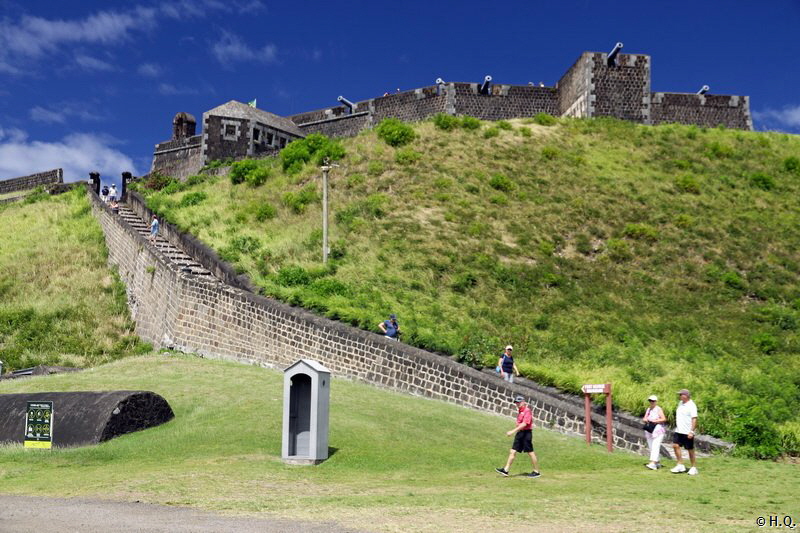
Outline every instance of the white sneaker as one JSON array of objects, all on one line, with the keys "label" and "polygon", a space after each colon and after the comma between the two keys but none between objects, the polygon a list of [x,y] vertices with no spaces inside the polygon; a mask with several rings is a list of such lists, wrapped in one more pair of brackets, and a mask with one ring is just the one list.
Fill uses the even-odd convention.
[{"label": "white sneaker", "polygon": [[698,471],[696,467],[691,467],[688,472],[688,475],[697,475],[698,473]]},{"label": "white sneaker", "polygon": [[654,470],[658,470],[658,466],[654,463],[651,462],[645,465],[648,469]]},{"label": "white sneaker", "polygon": [[673,473],[682,473],[686,472],[686,467],[682,464],[678,464],[670,470]]}]

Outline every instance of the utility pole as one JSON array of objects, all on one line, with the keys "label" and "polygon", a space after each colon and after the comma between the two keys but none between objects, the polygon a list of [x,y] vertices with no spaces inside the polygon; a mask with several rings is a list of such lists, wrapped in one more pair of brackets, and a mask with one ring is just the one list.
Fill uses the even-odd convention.
[{"label": "utility pole", "polygon": [[323,222],[322,220],[323,228],[322,255],[324,264],[327,264],[328,252],[328,174],[331,167],[329,166],[327,158],[326,158],[321,168],[323,173]]},{"label": "utility pole", "polygon": [[323,263],[326,264],[327,262],[329,252],[328,241],[328,174],[331,169],[340,165],[331,164],[328,158],[325,158],[321,167],[323,174],[323,225],[323,234],[322,251]]}]

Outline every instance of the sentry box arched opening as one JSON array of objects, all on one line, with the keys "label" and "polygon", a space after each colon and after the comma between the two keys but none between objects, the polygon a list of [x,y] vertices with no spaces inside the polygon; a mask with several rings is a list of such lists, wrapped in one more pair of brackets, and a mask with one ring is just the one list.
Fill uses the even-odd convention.
[{"label": "sentry box arched opening", "polygon": [[318,362],[302,358],[284,370],[283,432],[282,437],[282,461],[291,464],[318,464],[328,458],[329,409],[330,389],[330,371]]}]

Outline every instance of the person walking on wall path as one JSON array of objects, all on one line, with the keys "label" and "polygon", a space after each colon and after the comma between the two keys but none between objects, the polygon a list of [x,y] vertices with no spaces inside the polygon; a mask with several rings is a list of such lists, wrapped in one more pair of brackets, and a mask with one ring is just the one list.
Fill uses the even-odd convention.
[{"label": "person walking on wall path", "polygon": [[656,395],[652,395],[648,397],[649,406],[643,418],[643,422],[645,425],[645,435],[650,451],[650,462],[645,465],[648,469],[657,470],[661,466],[659,461],[661,445],[666,433],[664,424],[667,420],[663,411],[657,404],[658,399]]},{"label": "person walking on wall path", "polygon": [[396,315],[395,314],[391,314],[388,319],[378,324],[378,328],[381,330],[385,337],[395,340],[398,340],[400,330]]},{"label": "person walking on wall path", "polygon": [[109,190],[108,186],[104,186],[101,190],[101,199],[104,203],[108,201]]},{"label": "person walking on wall path", "polygon": [[681,448],[685,448],[688,453],[690,459],[691,467],[688,471],[688,475],[697,475],[696,460],[694,446],[694,440],[697,423],[698,412],[695,404],[691,399],[690,391],[686,389],[681,389],[678,393],[680,399],[676,411],[676,429],[673,435],[673,446],[677,462],[676,466],[670,470],[673,473],[680,473],[687,472],[682,460]]},{"label": "person walking on wall path", "polygon": [[153,214],[152,219],[150,226],[150,235],[149,239],[152,244],[155,244],[156,240],[159,230],[159,221],[156,215],[157,214]]},{"label": "person walking on wall path", "polygon": [[497,365],[500,369],[501,377],[506,381],[513,383],[514,381],[514,374],[519,375],[519,371],[514,361],[512,354],[513,348],[511,345],[507,345],[504,352],[500,357]]},{"label": "person walking on wall path", "polygon": [[117,199],[117,192],[115,184],[112,184],[110,189],[109,192],[109,200],[112,201],[116,201]]},{"label": "person walking on wall path", "polygon": [[517,424],[515,428],[507,432],[506,435],[510,436],[514,435],[514,441],[508,457],[506,465],[502,468],[496,468],[495,471],[503,476],[508,477],[510,468],[515,459],[516,453],[528,453],[533,467],[533,471],[525,476],[530,477],[540,477],[538,461],[533,448],[532,439],[532,412],[523,396],[519,395],[513,400],[518,409]]}]

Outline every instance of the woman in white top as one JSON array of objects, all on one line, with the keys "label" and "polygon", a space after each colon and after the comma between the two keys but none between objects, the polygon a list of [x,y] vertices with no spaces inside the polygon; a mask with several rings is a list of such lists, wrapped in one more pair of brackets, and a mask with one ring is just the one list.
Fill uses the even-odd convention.
[{"label": "woman in white top", "polygon": [[652,395],[648,398],[649,406],[642,420],[646,424],[650,422],[656,425],[649,431],[645,430],[645,434],[650,451],[650,462],[645,466],[652,470],[656,470],[661,467],[659,459],[661,445],[666,433],[666,429],[664,425],[667,420],[663,411],[657,404],[658,399],[656,395]]}]

